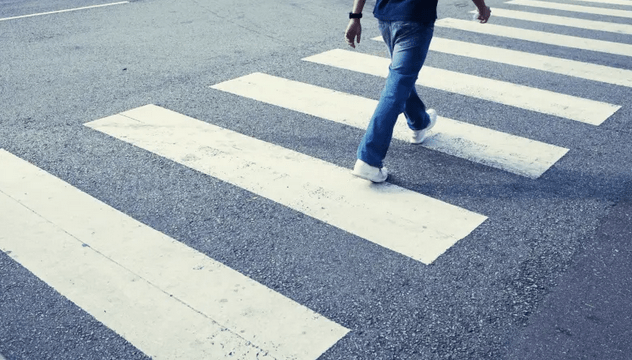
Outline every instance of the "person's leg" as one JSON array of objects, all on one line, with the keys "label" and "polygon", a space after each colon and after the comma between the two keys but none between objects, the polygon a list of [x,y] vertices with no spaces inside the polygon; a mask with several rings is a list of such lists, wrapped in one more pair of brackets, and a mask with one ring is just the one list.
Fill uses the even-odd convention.
[{"label": "person's leg", "polygon": [[429,126],[430,122],[430,118],[426,111],[426,107],[425,105],[418,95],[415,87],[413,86],[412,90],[408,99],[406,102],[404,112],[409,128],[413,130],[420,130],[425,128]]},{"label": "person's leg", "polygon": [[390,30],[392,30],[393,21],[381,21],[380,19],[379,24],[379,29],[381,33],[383,39],[387,47],[388,52],[392,60],[392,55],[394,43],[394,32]]},{"label": "person's leg", "polygon": [[393,128],[399,114],[403,112],[407,101],[409,99],[419,72],[425,59],[433,32],[433,25],[410,22],[392,22],[389,27],[392,49],[392,59],[387,79],[378,104],[357,152],[357,158],[371,166],[380,168],[385,157],[392,137]]},{"label": "person's leg", "polygon": [[[415,85],[412,87],[411,93],[405,104],[404,110],[404,114],[407,120],[408,126],[413,130],[418,130],[426,128],[430,123],[430,119],[426,111],[425,105],[418,95]],[[384,41],[388,48],[389,54],[392,60],[392,56],[394,45],[394,40],[390,31],[386,25],[386,23],[382,23],[380,28]]]}]

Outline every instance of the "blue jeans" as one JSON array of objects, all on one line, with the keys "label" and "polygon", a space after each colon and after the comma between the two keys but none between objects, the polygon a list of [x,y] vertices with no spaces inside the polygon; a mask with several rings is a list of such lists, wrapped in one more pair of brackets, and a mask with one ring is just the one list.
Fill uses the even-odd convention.
[{"label": "blue jeans", "polygon": [[399,115],[403,112],[411,129],[420,130],[428,126],[430,121],[426,108],[416,92],[415,85],[420,70],[425,60],[433,33],[435,23],[424,23],[401,21],[379,21],[379,27],[384,40],[388,47],[391,58],[388,76],[377,107],[357,151],[357,158],[372,166],[381,167],[391,141],[394,126]]}]

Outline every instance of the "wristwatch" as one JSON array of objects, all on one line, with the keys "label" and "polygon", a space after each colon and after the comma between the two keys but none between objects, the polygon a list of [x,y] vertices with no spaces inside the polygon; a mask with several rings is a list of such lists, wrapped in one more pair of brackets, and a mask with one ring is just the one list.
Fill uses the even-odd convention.
[{"label": "wristwatch", "polygon": [[355,18],[359,19],[362,18],[362,13],[357,13],[357,14],[350,12],[349,15],[349,19],[357,19]]}]

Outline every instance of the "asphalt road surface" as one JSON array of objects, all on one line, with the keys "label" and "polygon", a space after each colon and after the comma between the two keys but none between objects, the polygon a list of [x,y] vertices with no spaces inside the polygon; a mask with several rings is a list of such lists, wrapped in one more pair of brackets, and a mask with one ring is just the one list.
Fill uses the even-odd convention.
[{"label": "asphalt road surface", "polygon": [[409,145],[404,122],[399,123],[385,163],[391,174],[386,184],[374,185],[350,175],[358,145],[383,86],[388,67],[388,56],[368,1],[364,12],[362,41],[352,50],[342,38],[352,1],[136,0],[118,2],[63,0],[0,0],[0,359],[565,359],[632,359],[632,58],[632,0],[488,1],[493,13],[489,25],[472,22],[473,3],[465,0],[441,0],[432,46],[416,87],[424,101],[440,115],[436,129],[422,146]]}]

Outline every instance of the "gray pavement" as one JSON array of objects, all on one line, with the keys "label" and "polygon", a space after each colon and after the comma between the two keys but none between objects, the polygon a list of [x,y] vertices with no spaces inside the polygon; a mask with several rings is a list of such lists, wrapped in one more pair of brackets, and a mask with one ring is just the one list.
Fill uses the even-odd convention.
[{"label": "gray pavement", "polygon": [[584,248],[576,257],[575,264],[557,280],[558,285],[529,320],[529,324],[513,343],[509,359],[619,359],[623,360],[632,358],[632,304],[629,300],[632,296],[632,248],[629,243],[632,238],[632,195],[615,205],[607,217],[602,219],[594,236],[583,242]]},{"label": "gray pavement", "polygon": [[[0,22],[0,147],[32,163],[102,201],[352,330],[320,359],[598,359],[602,353],[613,359],[625,359],[630,350],[625,340],[631,332],[629,293],[632,270],[630,260],[630,197],[632,193],[632,89],[431,52],[427,65],[622,105],[621,109],[599,127],[436,90],[419,88],[422,98],[443,116],[568,148],[570,152],[538,180],[529,179],[395,140],[387,158],[392,183],[488,216],[489,220],[428,267],[266,199],[253,200],[249,192],[92,131],[82,124],[151,103],[351,169],[363,131],[210,89],[210,85],[258,71],[377,100],[384,79],[308,63],[301,58],[345,46],[342,37],[351,1],[328,0],[291,2],[249,1],[137,0],[121,6]],[[0,251],[0,352],[8,359],[147,359],[141,352]],[[630,58],[437,28],[437,36],[623,68],[632,70]],[[0,1],[0,18],[102,3],[71,0],[41,1]],[[493,23],[632,44],[632,37],[493,17]],[[360,52],[386,56],[384,45],[368,40],[378,34],[376,20],[365,17]],[[439,16],[469,19],[472,5],[466,0],[440,1]],[[605,16],[574,15],[585,19],[613,20]],[[569,16],[567,12],[520,9]],[[493,0],[490,7],[511,7]]]}]

